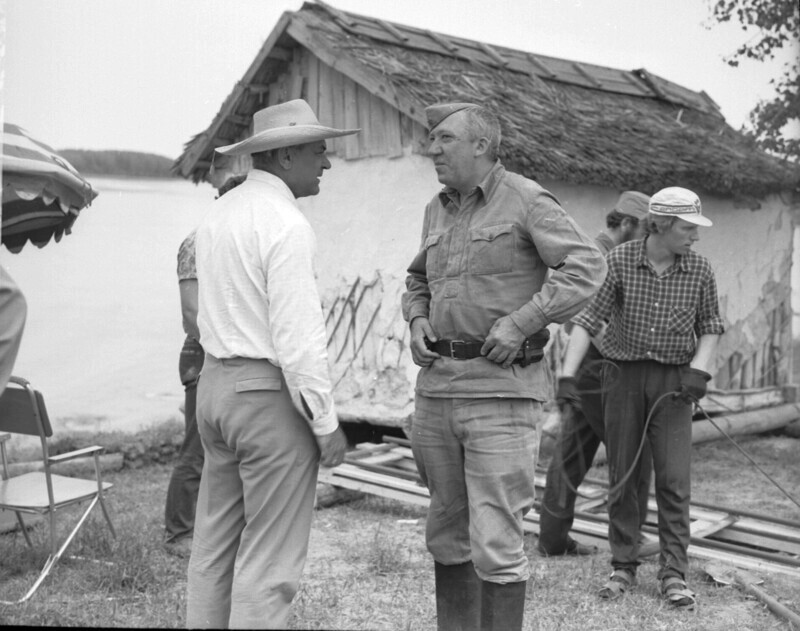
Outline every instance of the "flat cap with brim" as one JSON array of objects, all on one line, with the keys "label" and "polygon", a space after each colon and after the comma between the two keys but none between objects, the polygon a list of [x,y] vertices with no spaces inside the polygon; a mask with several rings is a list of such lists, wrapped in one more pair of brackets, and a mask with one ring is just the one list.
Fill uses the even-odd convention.
[{"label": "flat cap with brim", "polygon": [[648,195],[637,191],[624,191],[620,196],[615,206],[614,210],[622,214],[641,220],[645,219],[648,213],[650,198]]},{"label": "flat cap with brim", "polygon": [[429,130],[432,130],[448,117],[457,112],[465,109],[479,107],[471,103],[443,103],[430,106],[425,109],[425,112]]},{"label": "flat cap with brim", "polygon": [[661,216],[673,216],[697,225],[707,227],[713,225],[711,221],[702,215],[702,209],[699,197],[693,191],[680,187],[668,187],[657,192],[651,197],[649,205],[649,212],[654,215]]},{"label": "flat cap with brim", "polygon": [[225,155],[242,155],[313,142],[357,133],[361,129],[351,129],[343,130],[322,126],[308,103],[301,99],[297,99],[258,110],[253,116],[253,134],[240,142],[217,148],[216,151]]}]

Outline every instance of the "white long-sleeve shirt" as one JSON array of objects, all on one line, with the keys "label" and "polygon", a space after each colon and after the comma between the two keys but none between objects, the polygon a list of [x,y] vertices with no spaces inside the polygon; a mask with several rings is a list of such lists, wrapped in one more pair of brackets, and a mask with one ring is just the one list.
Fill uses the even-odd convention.
[{"label": "white long-sleeve shirt", "polygon": [[[196,254],[199,294],[198,325],[202,347],[216,358],[240,357],[266,359],[282,369],[295,407],[307,419],[315,435],[329,434],[338,427],[328,366],[327,337],[314,271],[316,237],[309,223],[300,211],[293,195],[285,183],[273,174],[252,169],[244,182],[215,201],[197,229]],[[312,412],[309,418],[304,402]]]}]

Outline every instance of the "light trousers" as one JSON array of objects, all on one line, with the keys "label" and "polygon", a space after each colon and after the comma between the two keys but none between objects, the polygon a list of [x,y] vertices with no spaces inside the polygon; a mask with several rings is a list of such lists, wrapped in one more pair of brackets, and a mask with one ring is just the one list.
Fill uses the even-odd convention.
[{"label": "light trousers", "polygon": [[523,548],[523,516],[533,507],[535,462],[538,446],[536,424],[541,415],[541,403],[529,399],[481,398],[434,398],[417,395],[412,431],[412,448],[419,472],[430,492],[431,500],[426,528],[426,544],[435,561],[445,565],[454,565],[472,561],[481,580],[499,583],[527,581],[529,575],[528,561]]},{"label": "light trousers", "polygon": [[192,628],[286,628],[291,602],[298,588],[307,553],[319,459],[318,446],[308,424],[294,408],[280,370],[267,361],[239,358],[219,360],[207,354],[199,383],[197,419],[205,454],[195,520],[193,546],[189,564],[187,594],[187,627]]}]

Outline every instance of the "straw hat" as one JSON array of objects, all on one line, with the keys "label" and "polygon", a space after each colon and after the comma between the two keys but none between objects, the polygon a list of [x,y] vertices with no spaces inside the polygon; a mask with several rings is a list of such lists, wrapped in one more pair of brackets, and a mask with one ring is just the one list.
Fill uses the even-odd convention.
[{"label": "straw hat", "polygon": [[674,216],[697,225],[707,227],[712,226],[712,221],[703,216],[700,198],[693,191],[680,187],[668,187],[657,192],[652,197],[649,204],[649,211],[652,215],[663,216]]},{"label": "straw hat", "polygon": [[360,129],[343,130],[322,126],[308,103],[301,98],[258,110],[253,116],[253,135],[237,143],[217,148],[216,151],[225,155],[236,155],[249,154],[358,133]]}]

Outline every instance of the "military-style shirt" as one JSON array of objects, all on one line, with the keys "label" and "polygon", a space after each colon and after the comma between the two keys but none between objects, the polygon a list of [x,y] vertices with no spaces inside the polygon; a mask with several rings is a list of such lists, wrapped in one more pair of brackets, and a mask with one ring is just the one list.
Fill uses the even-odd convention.
[{"label": "military-style shirt", "polygon": [[[592,241],[565,212],[553,195],[533,181],[505,170],[499,160],[481,183],[462,199],[455,189],[445,187],[425,208],[421,248],[408,269],[407,290],[403,297],[403,315],[408,322],[419,316],[428,318],[439,339],[484,341],[496,320],[507,315],[527,337],[555,322],[565,322],[585,305],[598,288],[607,270],[604,258]],[[468,360],[439,359],[419,371],[416,392],[431,397],[522,397],[545,401],[550,393],[550,376],[545,362],[505,369],[482,357]]]}]

